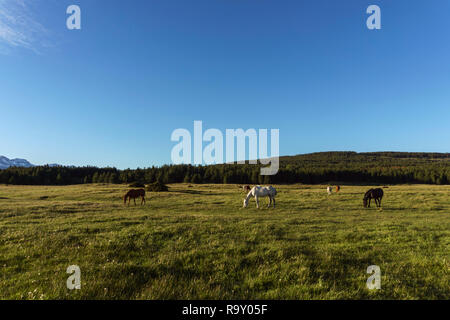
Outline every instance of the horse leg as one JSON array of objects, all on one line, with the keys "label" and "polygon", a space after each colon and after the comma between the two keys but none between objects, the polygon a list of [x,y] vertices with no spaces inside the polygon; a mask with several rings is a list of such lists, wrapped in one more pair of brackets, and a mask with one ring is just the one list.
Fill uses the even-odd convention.
[{"label": "horse leg", "polygon": [[259,203],[258,196],[255,195],[256,206],[259,210]]},{"label": "horse leg", "polygon": [[275,208],[275,198],[273,198],[273,208]]},{"label": "horse leg", "polygon": [[272,203],[272,199],[269,195],[269,203],[267,207],[268,208],[270,208],[270,206]]},{"label": "horse leg", "polygon": [[368,208],[370,208],[371,197],[370,199],[369,197],[368,202]]}]

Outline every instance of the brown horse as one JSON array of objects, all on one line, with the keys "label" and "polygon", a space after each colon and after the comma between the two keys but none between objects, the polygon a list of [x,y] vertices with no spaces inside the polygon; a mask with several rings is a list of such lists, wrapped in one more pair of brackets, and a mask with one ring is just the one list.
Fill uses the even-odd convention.
[{"label": "brown horse", "polygon": [[136,204],[136,198],[141,197],[141,206],[143,203],[144,205],[146,201],[145,198],[145,190],[143,189],[132,189],[126,193],[123,199],[124,199],[124,204],[126,204],[128,198],[128,204],[129,206],[130,202],[132,198],[134,201],[135,206]]},{"label": "brown horse", "polygon": [[381,188],[377,188],[375,189],[371,189],[366,192],[363,199],[363,205],[366,209],[366,207],[370,207],[370,203],[371,199],[374,199],[377,207],[381,207],[381,201],[383,197],[383,191]]},{"label": "brown horse", "polygon": [[244,192],[249,192],[251,189],[252,188],[248,185],[246,185],[242,187]]},{"label": "brown horse", "polygon": [[337,194],[340,190],[340,186],[336,186],[336,192]]}]

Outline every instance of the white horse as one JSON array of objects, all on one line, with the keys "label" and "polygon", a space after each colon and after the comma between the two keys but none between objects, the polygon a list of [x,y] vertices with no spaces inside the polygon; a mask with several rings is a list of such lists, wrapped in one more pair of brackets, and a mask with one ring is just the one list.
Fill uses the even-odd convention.
[{"label": "white horse", "polygon": [[333,187],[329,186],[328,185],[327,190],[328,195],[332,194],[332,188]]},{"label": "white horse", "polygon": [[270,201],[268,205],[268,209],[269,208],[273,201],[273,206],[275,209],[275,197],[277,193],[276,189],[271,186],[255,186],[249,192],[244,200],[243,207],[245,208],[248,206],[249,200],[252,196],[255,197],[256,205],[257,208],[259,208],[259,203],[258,199],[261,197],[269,197]]}]

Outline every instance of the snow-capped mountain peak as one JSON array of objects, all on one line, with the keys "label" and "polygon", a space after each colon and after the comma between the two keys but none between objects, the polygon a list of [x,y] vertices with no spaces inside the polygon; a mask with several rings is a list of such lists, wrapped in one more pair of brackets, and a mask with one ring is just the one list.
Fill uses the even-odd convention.
[{"label": "snow-capped mountain peak", "polygon": [[5,169],[11,167],[31,167],[35,166],[28,161],[24,159],[18,159],[20,158],[12,159],[8,159],[7,157],[1,156],[0,157],[0,169]]}]

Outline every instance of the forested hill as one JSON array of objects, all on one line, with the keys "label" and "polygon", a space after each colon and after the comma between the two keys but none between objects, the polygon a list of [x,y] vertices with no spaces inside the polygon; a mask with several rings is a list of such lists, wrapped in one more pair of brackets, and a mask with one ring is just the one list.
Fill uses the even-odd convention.
[{"label": "forested hill", "polygon": [[359,153],[352,151],[331,151],[329,152],[322,152],[303,154],[292,156],[285,156],[280,158],[282,162],[316,161],[322,161],[326,162],[333,161],[354,161],[358,162],[378,160],[382,159],[389,160],[402,159],[427,160],[450,160],[450,153],[431,153],[409,152],[373,152]]},{"label": "forested hill", "polygon": [[290,183],[297,181],[305,183],[340,182],[353,183],[384,183],[388,184],[411,183],[450,184],[450,153],[380,152],[359,153],[349,151],[345,152],[322,152],[292,156],[280,157],[281,168],[275,180]]},{"label": "forested hill", "polygon": [[294,183],[314,184],[323,183],[389,184],[414,183],[443,184],[450,184],[450,153],[425,153],[379,152],[363,153],[349,152],[322,152],[317,153],[280,157],[280,170],[275,176],[260,176],[259,165],[232,165],[228,164],[205,166],[179,165],[168,165],[143,169],[134,169],[120,170],[113,168],[81,167],[52,167],[46,166],[27,168],[10,168],[0,171],[0,184],[58,185],[88,183],[129,183],[133,182],[150,183],[157,181],[168,183],[186,182],[191,183],[237,183],[241,184]]},{"label": "forested hill", "polygon": [[340,168],[344,167],[349,168],[359,168],[367,166],[383,167],[384,166],[397,168],[398,166],[402,167],[409,166],[426,166],[430,164],[436,165],[436,161],[441,161],[442,166],[450,166],[450,153],[420,153],[398,152],[381,152],[359,153],[351,151],[335,151],[333,152],[323,152],[304,154],[293,156],[285,156],[280,158],[281,168],[301,167],[332,168]]}]

